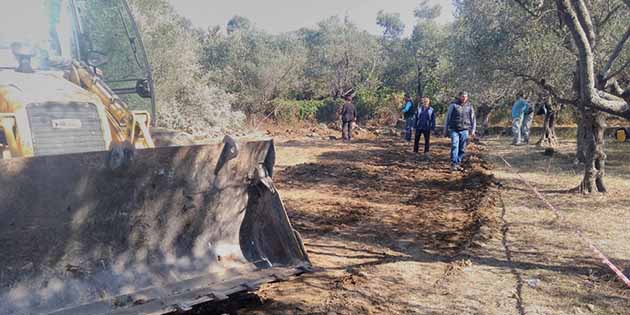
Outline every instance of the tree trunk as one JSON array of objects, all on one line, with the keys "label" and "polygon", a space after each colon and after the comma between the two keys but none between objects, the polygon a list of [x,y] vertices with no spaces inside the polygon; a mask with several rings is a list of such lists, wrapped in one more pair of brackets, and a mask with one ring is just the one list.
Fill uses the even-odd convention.
[{"label": "tree trunk", "polygon": [[424,91],[423,76],[422,69],[420,65],[417,65],[417,96],[420,97],[424,97]]},{"label": "tree trunk", "polygon": [[543,128],[543,132],[542,136],[537,145],[543,147],[554,147],[558,146],[557,136],[555,131],[557,111],[551,106],[548,106],[548,110],[545,116]]},{"label": "tree trunk", "polygon": [[606,193],[607,189],[604,182],[605,172],[605,167],[606,155],[604,151],[605,142],[604,133],[606,126],[606,115],[602,112],[590,109],[583,109],[582,114],[584,139],[583,142],[583,152],[585,160],[585,165],[584,176],[581,184],[577,187],[577,191],[585,194],[589,194],[597,192]]},{"label": "tree trunk", "polygon": [[595,169],[597,170],[596,175],[596,184],[598,192],[605,193],[608,191],[604,181],[605,175],[605,166],[607,158],[605,151],[605,131],[607,126],[607,122],[606,120],[607,114],[600,111],[596,111],[594,119],[594,129],[595,155]]},{"label": "tree trunk", "polygon": [[491,106],[482,103],[479,107],[478,110],[478,121],[481,121],[481,127],[478,131],[479,136],[485,136],[489,127],[489,123],[490,115],[493,109]]},{"label": "tree trunk", "polygon": [[577,138],[576,155],[576,159],[575,164],[586,163],[586,158],[585,154],[586,150],[586,137],[587,137],[585,128],[586,122],[584,116],[584,108],[580,107],[578,112],[576,113],[577,127]]}]

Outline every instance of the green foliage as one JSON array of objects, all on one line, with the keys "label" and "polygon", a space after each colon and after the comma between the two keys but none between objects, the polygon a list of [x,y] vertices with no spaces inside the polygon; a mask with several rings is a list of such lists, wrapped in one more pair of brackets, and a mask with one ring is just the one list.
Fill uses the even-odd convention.
[{"label": "green foliage", "polygon": [[429,0],[422,0],[417,8],[415,9],[414,14],[418,19],[425,20],[433,20],[440,16],[441,14],[442,7],[440,5],[436,5],[432,6],[429,4]]},{"label": "green foliage", "polygon": [[358,119],[362,121],[373,120],[385,120],[392,121],[396,119],[399,115],[403,100],[404,93],[395,91],[387,87],[383,87],[376,89],[372,89],[361,87],[357,90],[354,102],[356,104],[358,115]]},{"label": "green foliage", "polygon": [[[222,126],[240,121],[242,114],[229,115],[236,109],[250,115],[272,115],[277,119],[296,121],[331,121],[337,119],[342,96],[354,91],[360,120],[394,120],[399,116],[403,93],[429,97],[438,114],[444,113],[459,90],[469,91],[474,104],[485,108],[509,104],[516,89],[538,89],[530,78],[544,78],[554,86],[570,87],[574,78],[570,70],[575,67],[575,56],[566,32],[562,30],[551,2],[533,8],[541,12],[539,19],[533,19],[513,1],[480,0],[476,1],[456,0],[456,22],[449,26],[439,25],[435,20],[441,13],[441,6],[432,6],[428,0],[422,0],[414,13],[416,17],[411,36],[403,36],[405,27],[398,13],[379,12],[375,22],[384,29],[382,36],[376,36],[358,28],[349,18],[334,16],[323,20],[314,27],[277,35],[258,30],[252,21],[238,15],[218,26],[203,30],[192,30],[190,22],[177,15],[166,1],[131,0],[139,18],[155,74],[162,115],[173,125],[187,125],[187,117],[199,112],[208,112],[205,118],[198,118],[209,126]],[[616,37],[627,27],[623,14],[612,14],[597,46],[608,52]],[[593,8],[597,19],[607,15],[606,6],[598,5]],[[567,98],[575,97],[569,87],[559,91],[560,95]],[[625,65],[630,58],[626,49],[618,62]],[[606,63],[605,56],[598,53],[598,64]],[[224,118],[217,119],[216,112],[221,112]],[[610,0],[618,4],[620,0]]]},{"label": "green foliage", "polygon": [[227,26],[227,32],[230,34],[237,31],[246,31],[250,29],[251,28],[251,24],[250,20],[245,17],[239,16],[237,15],[228,21]]},{"label": "green foliage", "polygon": [[324,100],[299,100],[277,99],[273,101],[274,117],[279,120],[291,122],[300,121],[306,121],[313,122],[317,120],[317,115],[328,103]]},{"label": "green foliage", "polygon": [[235,102],[235,97],[214,84],[210,84],[207,75],[202,70],[200,57],[201,43],[191,28],[189,22],[177,14],[167,0],[133,0],[129,2],[133,7],[135,16],[138,22],[148,54],[154,77],[158,102],[159,124],[164,127],[184,130],[199,135],[205,135],[210,130],[239,127],[244,120],[244,114],[233,110],[232,106]]},{"label": "green foliage", "polygon": [[405,27],[404,23],[402,21],[399,13],[386,13],[382,10],[377,13],[377,24],[384,29],[384,34],[383,34],[386,39],[397,39],[401,36],[404,31]]},{"label": "green foliage", "polygon": [[[422,95],[431,97],[437,110],[442,111],[453,97],[453,91],[449,89],[450,60],[447,52],[448,30],[437,25],[434,20],[440,13],[440,6],[430,6],[427,1],[422,1],[415,13],[418,19],[411,37],[401,38],[404,28],[399,14],[379,12],[376,22],[384,31],[381,38],[361,30],[347,18],[333,16],[322,21],[314,28],[305,28],[294,32],[278,35],[272,35],[257,29],[249,21],[237,16],[229,21],[227,32],[222,32],[220,27],[212,28],[202,34],[203,65],[211,81],[237,97],[237,107],[250,115],[265,115],[273,111],[277,119],[330,121],[336,119],[342,96],[354,90],[360,119],[393,119],[398,116],[403,94]],[[327,100],[325,107],[317,101],[317,106],[304,100]]]},{"label": "green foliage", "polygon": [[361,31],[348,18],[344,19],[334,16],[319,23],[317,29],[304,29],[299,31],[298,35],[307,50],[308,59],[303,74],[305,93],[312,98],[331,97],[336,98],[342,96],[362,83],[369,81],[375,72],[379,56],[379,49],[377,39],[365,31]]},{"label": "green foliage", "polygon": [[213,31],[202,35],[203,49],[203,63],[211,81],[238,97],[238,108],[249,114],[262,114],[273,100],[279,98],[288,98],[291,91],[301,90],[301,72],[306,62],[306,55],[305,50],[295,35],[284,35],[274,36],[249,28],[223,34],[219,31]]},{"label": "green foliage", "polygon": [[324,122],[328,123],[338,121],[338,116],[345,101],[341,99],[334,99],[329,97],[323,100],[323,106],[319,108],[316,117],[318,122]]},{"label": "green foliage", "polygon": [[[468,1],[456,0],[457,18],[450,35],[450,44],[460,49],[450,49],[451,53],[450,59],[459,76],[459,80],[455,81],[457,88],[471,91],[480,103],[496,107],[505,102],[511,103],[516,92],[523,89],[533,96],[531,101],[536,102],[549,98],[555,104],[558,100],[549,97],[547,92],[542,90],[539,84],[543,78],[547,85],[555,87],[555,94],[564,100],[573,100],[578,98],[580,93],[576,93],[576,60],[577,54],[570,31],[559,18],[557,4],[553,1],[498,1],[490,0]],[[595,71],[599,72],[605,65],[620,37],[627,29],[630,16],[630,8],[621,0],[593,1],[588,5],[591,17],[596,25],[597,39],[594,51]],[[619,60],[630,60],[630,50],[625,49]],[[625,72],[621,71],[618,77],[630,78],[629,66]],[[573,116],[561,114],[563,118]],[[558,104],[551,105],[559,108]]]}]

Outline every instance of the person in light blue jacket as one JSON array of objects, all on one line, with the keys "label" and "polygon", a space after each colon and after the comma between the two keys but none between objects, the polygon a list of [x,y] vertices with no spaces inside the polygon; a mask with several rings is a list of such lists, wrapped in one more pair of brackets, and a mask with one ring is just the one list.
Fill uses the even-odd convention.
[{"label": "person in light blue jacket", "polygon": [[522,145],[522,131],[523,122],[525,115],[526,111],[529,109],[529,105],[525,99],[525,95],[522,91],[517,94],[517,100],[514,104],[512,108],[512,126],[513,140],[512,145]]},{"label": "person in light blue jacket", "polygon": [[412,137],[412,132],[415,121],[415,116],[414,105],[409,95],[405,93],[405,99],[404,97],[405,104],[403,107],[402,111],[405,121],[405,140],[411,143]]},{"label": "person in light blue jacket", "polygon": [[534,116],[534,108],[532,104],[528,101],[528,106],[524,113],[521,131],[521,134],[523,139],[523,143],[528,145],[530,142],[531,130],[533,122]]}]

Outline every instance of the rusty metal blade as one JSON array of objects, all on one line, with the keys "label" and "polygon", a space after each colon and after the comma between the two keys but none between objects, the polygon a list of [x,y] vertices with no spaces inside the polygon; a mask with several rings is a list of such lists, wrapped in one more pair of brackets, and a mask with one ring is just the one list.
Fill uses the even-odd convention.
[{"label": "rusty metal blade", "polygon": [[274,274],[288,276],[301,273],[310,265],[302,244],[292,229],[284,207],[271,179],[276,155],[272,141],[237,143],[228,141],[217,145],[162,148],[119,154],[105,152],[0,161],[0,280],[0,314],[163,314],[250,288],[279,279]]}]

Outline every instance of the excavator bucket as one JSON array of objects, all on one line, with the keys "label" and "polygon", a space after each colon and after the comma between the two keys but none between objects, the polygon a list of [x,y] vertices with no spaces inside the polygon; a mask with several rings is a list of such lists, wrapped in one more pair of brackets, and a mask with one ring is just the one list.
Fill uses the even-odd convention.
[{"label": "excavator bucket", "polygon": [[127,150],[6,160],[0,162],[0,314],[78,314],[85,315],[108,314],[161,314],[186,310],[197,304],[225,299],[237,292],[256,290],[261,284],[283,280],[310,270],[310,264],[299,235],[293,230],[272,179],[275,152],[272,140],[236,143],[227,138],[223,143],[212,145],[162,148],[136,151]]}]

